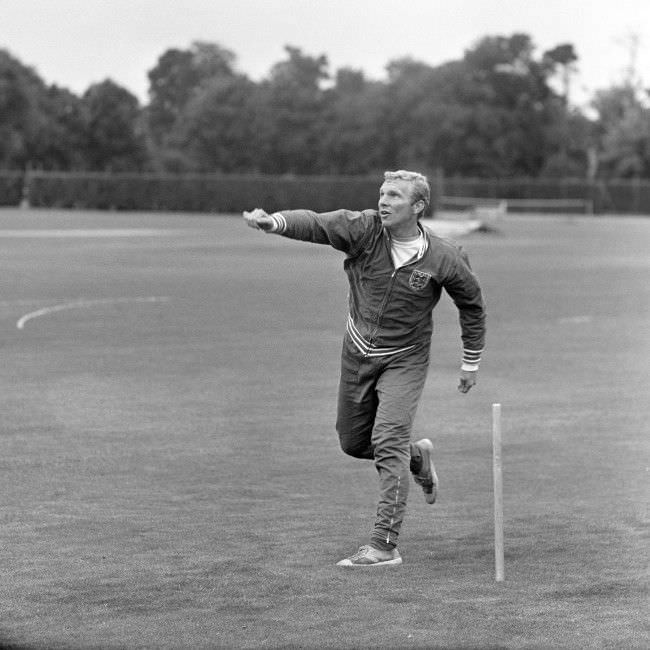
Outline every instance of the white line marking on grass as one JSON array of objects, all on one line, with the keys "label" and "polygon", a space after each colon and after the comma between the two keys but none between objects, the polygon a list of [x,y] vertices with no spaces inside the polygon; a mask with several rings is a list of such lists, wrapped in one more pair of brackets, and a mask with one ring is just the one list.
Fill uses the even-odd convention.
[{"label": "white line marking on grass", "polygon": [[109,229],[26,229],[0,230],[0,238],[96,238],[119,237],[156,236],[169,235],[175,231],[160,229],[116,228]]},{"label": "white line marking on grass", "polygon": [[0,300],[0,307],[9,307],[25,305],[31,305],[41,303],[47,300],[47,298],[33,298],[31,299],[26,299],[4,300]]},{"label": "white line marking on grass", "polygon": [[588,315],[578,315],[580,316],[565,317],[559,318],[558,322],[562,324],[581,324],[590,323],[592,320],[592,316]]},{"label": "white line marking on grass", "polygon": [[17,329],[24,329],[25,324],[29,321],[36,318],[60,311],[78,308],[82,308],[104,304],[129,303],[149,303],[166,302],[170,299],[166,297],[149,296],[151,297],[133,297],[80,300],[46,307],[26,314],[19,319],[16,324]]}]

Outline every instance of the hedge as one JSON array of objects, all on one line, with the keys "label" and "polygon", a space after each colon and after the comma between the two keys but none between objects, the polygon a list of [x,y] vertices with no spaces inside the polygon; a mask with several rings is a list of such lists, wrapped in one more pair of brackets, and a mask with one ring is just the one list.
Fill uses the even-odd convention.
[{"label": "hedge", "polygon": [[49,207],[68,208],[239,213],[243,210],[261,207],[271,211],[289,207],[308,207],[318,211],[323,211],[344,207],[359,209],[375,206],[380,178],[373,177],[280,177],[236,175],[164,175],[96,174],[92,173],[70,174],[31,172],[29,180],[29,203],[35,207]]},{"label": "hedge", "polygon": [[[237,213],[260,206],[269,211],[306,207],[320,212],[342,207],[361,209],[375,206],[382,175],[362,176],[280,176],[201,174],[176,175],[162,174],[126,174],[29,171],[31,172],[0,171],[0,205],[19,205],[25,198],[32,207],[42,207],[115,210],[179,211],[217,213]],[[595,212],[650,214],[650,180],[589,181],[577,179],[538,179],[514,178],[498,179],[446,178],[430,174],[434,194],[462,197],[513,199],[581,199],[591,201]]]},{"label": "hedge", "polygon": [[19,171],[6,171],[0,173],[0,206],[16,206],[20,204],[22,197],[24,181],[24,173]]}]

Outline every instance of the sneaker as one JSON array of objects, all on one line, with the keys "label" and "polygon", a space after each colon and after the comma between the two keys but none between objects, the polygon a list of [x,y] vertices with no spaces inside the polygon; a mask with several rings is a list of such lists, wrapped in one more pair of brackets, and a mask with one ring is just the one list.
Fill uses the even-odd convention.
[{"label": "sneaker", "polygon": [[436,501],[438,485],[438,479],[432,458],[433,454],[433,443],[428,439],[422,439],[414,443],[421,455],[421,466],[418,472],[413,474],[414,481],[422,487],[426,502],[432,505]]},{"label": "sneaker", "polygon": [[353,567],[368,567],[385,566],[392,565],[394,566],[402,564],[402,558],[395,547],[390,551],[383,551],[369,545],[365,545],[360,547],[358,551],[353,555],[338,562],[336,566]]}]

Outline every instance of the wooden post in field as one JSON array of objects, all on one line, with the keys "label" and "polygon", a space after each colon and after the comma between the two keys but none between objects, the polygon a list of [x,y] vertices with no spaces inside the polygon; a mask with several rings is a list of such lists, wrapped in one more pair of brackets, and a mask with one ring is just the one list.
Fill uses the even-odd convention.
[{"label": "wooden post in field", "polygon": [[504,581],[504,546],[503,523],[503,501],[502,468],[501,415],[501,404],[496,403],[492,405],[492,436],[493,458],[493,480],[494,502],[494,540],[495,562],[495,579],[498,583]]}]

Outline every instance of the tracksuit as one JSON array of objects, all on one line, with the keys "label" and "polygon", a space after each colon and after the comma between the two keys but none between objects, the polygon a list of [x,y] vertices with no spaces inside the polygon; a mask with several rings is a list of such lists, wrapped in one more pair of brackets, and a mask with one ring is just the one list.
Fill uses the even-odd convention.
[{"label": "tracksuit", "polygon": [[476,371],[484,347],[485,331],[485,309],[480,286],[462,249],[452,242],[438,237],[419,223],[424,241],[419,253],[403,266],[396,268],[391,255],[391,239],[376,210],[352,211],[344,210],[322,213],[305,210],[274,212],[274,232],[289,238],[329,245],[346,254],[344,267],[349,283],[349,311],[343,343],[336,426],[342,451],[355,457],[374,460],[379,476],[380,496],[371,543],[386,550],[396,545],[406,506],[412,457],[417,453],[410,441],[412,424],[427,375],[433,322],[432,312],[444,288],[458,309],[463,347],[462,369]]}]

